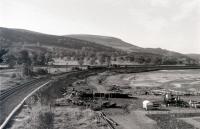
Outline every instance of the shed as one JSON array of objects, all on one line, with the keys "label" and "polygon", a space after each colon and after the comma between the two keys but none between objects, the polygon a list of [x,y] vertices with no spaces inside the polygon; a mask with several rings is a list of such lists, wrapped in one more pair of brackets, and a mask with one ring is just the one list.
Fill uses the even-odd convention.
[{"label": "shed", "polygon": [[148,100],[144,100],[143,103],[143,108],[146,110],[152,109],[153,107],[153,103]]}]

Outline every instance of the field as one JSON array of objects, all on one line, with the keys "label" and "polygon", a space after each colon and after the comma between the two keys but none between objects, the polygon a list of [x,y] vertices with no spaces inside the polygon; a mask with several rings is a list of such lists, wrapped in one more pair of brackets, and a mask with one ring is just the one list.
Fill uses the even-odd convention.
[{"label": "field", "polygon": [[[134,95],[134,96],[138,98],[137,100],[133,100],[125,103],[129,103],[130,113],[129,115],[122,115],[112,116],[114,120],[118,121],[122,125],[127,129],[131,128],[134,124],[136,129],[139,128],[151,128],[155,127],[155,123],[157,123],[158,127],[162,129],[191,129],[195,126],[178,118],[191,118],[191,116],[200,116],[200,110],[191,108],[169,107],[163,107],[164,111],[155,111],[145,112],[142,108],[142,100],[159,101],[163,101],[163,96],[145,95],[143,91],[148,91],[152,89],[161,89],[159,88],[171,89],[179,91],[190,91],[190,92],[194,91],[199,92],[200,90],[200,70],[162,70],[160,71],[148,72],[132,74],[123,74],[107,73],[99,74],[99,76],[94,76],[89,78],[89,84],[95,86],[101,92],[107,91],[108,92],[113,92],[115,91],[125,93],[130,93]],[[180,98],[188,103],[191,98],[191,100],[200,101],[199,96],[183,96]],[[152,124],[145,123],[144,120],[146,121],[145,114],[154,121],[149,122]],[[140,115],[143,114],[144,116],[138,118],[135,112]],[[118,103],[122,103],[121,102],[118,98]],[[97,81],[102,80],[100,84]],[[143,121],[142,127],[140,121]],[[132,119],[131,123],[128,119]],[[149,127],[145,127],[146,124]],[[185,115],[178,115],[183,114]]]},{"label": "field", "polygon": [[184,121],[184,119],[192,119],[191,116],[194,117],[194,116],[198,116],[200,115],[199,113],[197,114],[198,113],[190,114],[184,113],[180,114],[176,114],[172,113],[173,114],[168,113],[170,114],[157,114],[147,115],[151,118],[156,121],[157,121],[157,123],[161,129],[194,129],[194,128],[193,124],[189,123]]},{"label": "field", "polygon": [[200,70],[162,70],[160,71],[148,72],[132,74],[122,74],[110,76],[105,80],[105,85],[109,86],[112,85],[116,85],[121,87],[125,86],[129,86],[133,88],[142,87],[150,87],[148,88],[154,87],[158,87],[168,89],[172,89],[180,91],[200,91],[200,86],[199,88],[200,82]]},{"label": "field", "polygon": [[193,125],[195,128],[199,128],[200,126],[200,117],[192,117],[188,118],[180,118],[180,120],[182,120],[189,124]]}]

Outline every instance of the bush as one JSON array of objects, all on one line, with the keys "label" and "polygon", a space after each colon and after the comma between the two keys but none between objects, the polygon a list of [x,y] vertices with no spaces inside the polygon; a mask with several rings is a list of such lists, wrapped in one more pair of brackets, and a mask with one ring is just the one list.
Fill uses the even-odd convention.
[{"label": "bush", "polygon": [[54,114],[50,111],[46,111],[48,112],[40,112],[39,116],[38,117],[39,121],[38,125],[38,129],[53,129]]},{"label": "bush", "polygon": [[17,77],[16,73],[13,73],[11,76],[11,78],[16,78]]},{"label": "bush", "polygon": [[122,106],[122,108],[124,111],[124,113],[130,113],[129,104],[126,104]]},{"label": "bush", "polygon": [[44,75],[48,74],[48,73],[47,69],[38,68],[36,71],[36,74],[40,75]]}]

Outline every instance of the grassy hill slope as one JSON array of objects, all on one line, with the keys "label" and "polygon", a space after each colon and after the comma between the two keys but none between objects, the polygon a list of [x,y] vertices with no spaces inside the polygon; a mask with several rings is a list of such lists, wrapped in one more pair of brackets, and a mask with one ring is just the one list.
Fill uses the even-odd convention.
[{"label": "grassy hill slope", "polygon": [[98,60],[103,62],[112,58],[112,60],[120,60],[123,64],[123,62],[132,60],[132,62],[136,61],[141,62],[147,62],[152,63],[153,60],[157,60],[158,57],[161,62],[163,59],[170,64],[172,62],[176,64],[175,62],[181,62],[186,63],[190,60],[196,60],[183,54],[159,48],[144,48],[136,46],[121,40],[117,38],[104,36],[90,35],[77,35],[59,36],[40,33],[27,30],[17,29],[4,28],[0,27],[0,47],[5,47],[11,50],[20,51],[18,50],[27,49],[33,53],[37,51],[43,52],[49,50],[56,57],[62,58],[65,57],[72,58],[78,60],[86,58],[86,59],[91,61]]},{"label": "grassy hill slope", "polygon": [[126,51],[131,52],[135,51],[136,52],[141,50],[142,48],[131,44],[124,41],[120,39],[113,37],[102,36],[94,35],[88,35],[80,34],[78,35],[66,35],[66,37],[70,37],[83,40],[94,42],[98,44],[104,45],[110,47],[117,48],[115,49],[120,49]]},{"label": "grassy hill slope", "polygon": [[99,44],[115,48],[120,49],[126,51],[130,53],[134,52],[141,53],[141,54],[144,53],[155,54],[165,56],[180,58],[188,58],[187,55],[182,54],[180,53],[167,50],[159,48],[145,48],[139,47],[135,45],[133,45],[122,40],[114,37],[101,36],[95,35],[87,35],[80,34],[76,35],[68,35],[65,37],[72,37],[78,39],[94,42],[98,44]]},{"label": "grassy hill slope", "polygon": [[26,30],[16,29],[12,29],[4,28],[0,27],[0,45],[3,46],[9,46],[16,47],[25,45],[41,46],[45,46],[50,47],[48,46],[57,47],[75,49],[81,49],[84,47],[90,47],[94,49],[96,51],[106,51],[111,52],[116,51],[116,50],[110,47],[101,45],[93,42],[89,41],[82,40],[68,37],[51,35],[45,34],[40,33]]}]

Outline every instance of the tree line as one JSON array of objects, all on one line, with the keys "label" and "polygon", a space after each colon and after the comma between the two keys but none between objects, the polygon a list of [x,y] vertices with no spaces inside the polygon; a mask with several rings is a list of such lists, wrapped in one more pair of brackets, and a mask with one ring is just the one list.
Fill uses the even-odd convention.
[{"label": "tree line", "polygon": [[[3,56],[0,56],[0,63],[4,63],[8,65],[11,69],[12,68],[15,66],[22,66],[22,69],[23,75],[29,75],[31,74],[33,70],[33,66],[39,65],[44,66],[44,65],[48,65],[48,63],[53,61],[52,56],[53,55],[49,52],[30,52],[27,50],[22,50],[16,53],[12,52],[9,52],[9,51],[5,49],[1,49],[0,52],[5,54],[0,54]],[[7,52],[4,52],[5,51]]]},{"label": "tree line", "polygon": [[72,60],[77,61],[79,65],[82,65],[86,63],[90,65],[109,65],[113,63],[114,62],[118,62],[118,64],[122,64],[125,62],[141,64],[146,65],[172,65],[190,63],[194,63],[192,59],[187,58],[183,59],[175,58],[176,57],[158,56],[154,56],[147,54],[146,55],[131,53],[133,54],[129,54],[123,51],[117,50],[119,51],[97,51],[93,48],[89,47],[83,47],[80,49],[70,49],[54,48],[50,50],[42,51],[32,51],[24,49],[14,53],[8,49],[2,48],[0,48],[0,63],[4,63],[8,64],[10,68],[12,68],[16,65],[24,66],[23,67],[23,71],[25,75],[29,74],[32,70],[32,67],[38,65],[42,66],[52,64],[55,58],[67,58],[67,60]]}]

